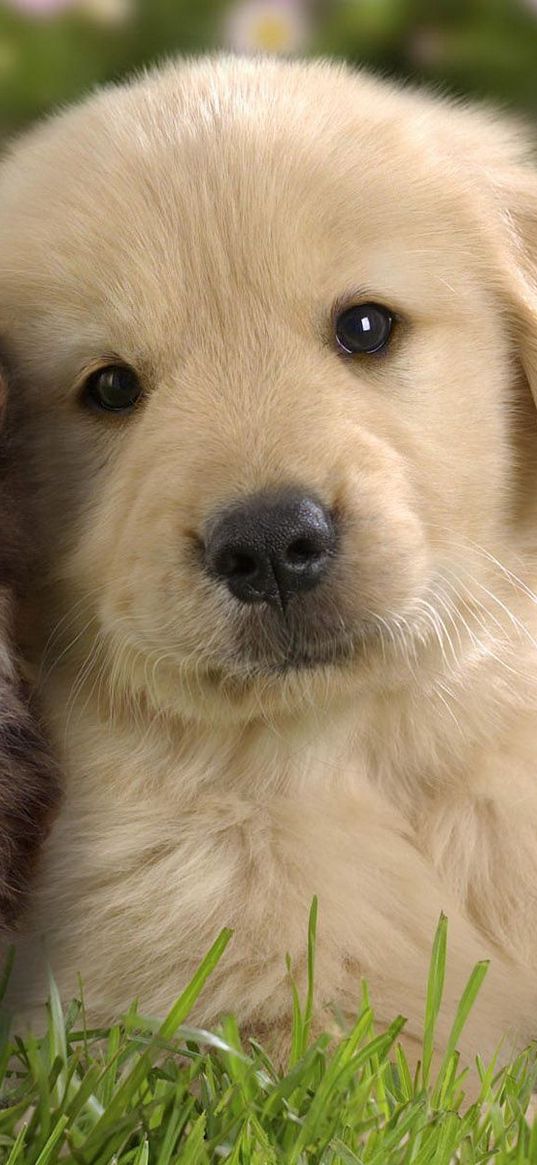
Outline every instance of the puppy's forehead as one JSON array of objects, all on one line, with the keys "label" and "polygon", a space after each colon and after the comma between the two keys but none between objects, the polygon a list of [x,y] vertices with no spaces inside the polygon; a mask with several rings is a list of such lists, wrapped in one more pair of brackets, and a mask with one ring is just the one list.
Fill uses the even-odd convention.
[{"label": "puppy's forehead", "polygon": [[[36,318],[61,310],[98,331],[100,321],[143,330],[149,315],[166,333],[203,314],[208,301],[224,315],[237,290],[283,306],[314,296],[319,302],[347,290],[346,285],[360,283],[366,289],[404,269],[401,253],[416,267],[441,244],[446,266],[446,225],[462,234],[461,210],[444,168],[436,166],[434,140],[420,104],[379,82],[331,65],[223,60],[173,67],[126,87],[109,90],[34,133],[14,153],[0,180],[0,232],[4,286],[9,287],[14,312],[19,291],[27,304],[28,289],[36,288]],[[46,281],[46,297],[37,294]]]}]

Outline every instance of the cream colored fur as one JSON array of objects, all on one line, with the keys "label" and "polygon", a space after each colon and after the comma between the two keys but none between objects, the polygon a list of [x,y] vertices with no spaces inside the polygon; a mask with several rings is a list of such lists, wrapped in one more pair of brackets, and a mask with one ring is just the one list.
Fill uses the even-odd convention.
[{"label": "cream colored fur", "polygon": [[[308,912],[313,894],[319,897],[317,1020],[331,1001],[353,1016],[366,974],[380,1021],[405,1013],[409,1041],[419,1037],[431,943],[440,910],[449,917],[449,973],[438,1044],[445,1043],[455,1004],[474,962],[490,956],[491,968],[462,1044],[487,1056],[502,1035],[519,1048],[537,1033],[537,412],[537,179],[525,130],[485,110],[472,110],[329,64],[223,58],[168,65],[123,87],[110,88],[31,132],[7,157],[0,172],[0,331],[15,381],[13,420],[22,478],[30,484],[40,574],[25,626],[47,718],[66,771],[65,805],[46,849],[35,901],[20,939],[16,1005],[30,1016],[45,994],[41,937],[64,998],[76,993],[79,971],[91,1019],[106,1022],[138,996],[144,1012],[164,1014],[223,925],[235,935],[193,1018],[207,1025],[232,1008],[247,1031],[285,1043],[291,1001],[284,961],[288,951],[303,990]],[[265,487],[292,484],[319,495],[345,522],[341,551],[329,581],[304,599],[303,641],[326,649],[343,632],[355,647],[351,664],[290,671],[270,612],[244,606],[203,574],[192,548],[206,520],[220,507]],[[369,300],[385,303],[400,316],[390,351],[382,358],[343,359],[333,339],[334,304]],[[135,367],[145,384],[144,404],[129,418],[90,414],[79,401],[87,371],[118,357]]]}]

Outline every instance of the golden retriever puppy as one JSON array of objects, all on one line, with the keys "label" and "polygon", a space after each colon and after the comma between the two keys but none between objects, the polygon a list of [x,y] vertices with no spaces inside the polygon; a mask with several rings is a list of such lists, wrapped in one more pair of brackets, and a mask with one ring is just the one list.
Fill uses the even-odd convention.
[{"label": "golden retriever puppy", "polygon": [[[0,560],[0,931],[7,932],[14,926],[24,906],[42,842],[49,827],[59,796],[59,778],[40,726],[30,707],[28,687],[13,645],[13,624],[16,605],[20,600],[30,556],[28,537],[10,481],[9,457],[5,442],[0,447],[0,518],[1,537]],[[0,369],[0,430],[4,427],[6,404],[6,382],[4,373]]]},{"label": "golden retriever puppy", "polygon": [[307,919],[313,894],[320,898],[316,990],[318,1024],[330,1002],[354,1016],[366,975],[379,1021],[404,1013],[409,1043],[420,1037],[432,937],[441,909],[449,918],[449,970],[437,1037],[442,1048],[467,976],[478,958],[491,958],[489,973],[461,1046],[487,1055],[505,1033],[511,1047],[527,1044],[537,1028],[537,415],[537,179],[524,129],[491,114],[405,90],[337,65],[221,57],[169,65],[124,86],[109,88],[33,131],[9,152],[0,174],[0,331],[16,381],[11,422],[32,510],[39,570],[30,648],[40,673],[40,698],[66,774],[65,805],[47,844],[40,882],[20,946],[15,1006],[30,1017],[45,995],[44,950],[65,1000],[75,993],[80,972],[91,1019],[107,1022],[137,997],[145,1013],[164,1014],[224,924],[235,933],[192,1018],[207,1025],[231,1008],[246,1031],[284,1044],[292,1006],[284,955],[304,988]]}]

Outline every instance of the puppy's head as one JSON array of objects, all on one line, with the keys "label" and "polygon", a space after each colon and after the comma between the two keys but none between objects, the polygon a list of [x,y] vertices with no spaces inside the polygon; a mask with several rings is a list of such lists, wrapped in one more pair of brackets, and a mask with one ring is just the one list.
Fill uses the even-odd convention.
[{"label": "puppy's head", "polygon": [[247,716],[353,694],[361,684],[396,682],[417,652],[438,651],[439,621],[479,602],[468,578],[484,580],[491,555],[503,554],[534,514],[526,442],[537,452],[531,385],[537,361],[532,347],[537,306],[526,249],[537,215],[537,190],[522,132],[493,118],[387,85],[336,66],[223,58],[171,66],[125,87],[107,91],[31,133],[5,161],[0,181],[0,328],[17,383],[15,419],[25,476],[31,483],[48,610],[65,616],[67,641],[86,653],[97,639],[117,688],[141,694],[157,706],[193,716]]}]

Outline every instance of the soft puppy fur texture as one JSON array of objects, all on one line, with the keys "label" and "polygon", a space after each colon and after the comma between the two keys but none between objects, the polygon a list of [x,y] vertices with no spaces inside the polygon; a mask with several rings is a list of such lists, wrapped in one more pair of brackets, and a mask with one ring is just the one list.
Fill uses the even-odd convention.
[{"label": "soft puppy fur texture", "polygon": [[9,935],[26,903],[41,845],[50,825],[58,803],[60,787],[58,772],[37,718],[30,705],[30,692],[13,644],[13,626],[16,608],[26,581],[31,554],[29,538],[12,484],[4,431],[7,386],[4,372],[0,371],[0,523],[0,931]]},{"label": "soft puppy fur texture", "polygon": [[[477,959],[490,957],[490,971],[463,1038],[463,1051],[489,1053],[505,1033],[514,1047],[526,1044],[537,1031],[537,414],[537,178],[525,129],[497,115],[398,87],[335,64],[218,57],[168,65],[124,86],[109,88],[33,131],[9,152],[0,174],[0,328],[16,387],[11,418],[31,503],[40,566],[29,649],[39,672],[40,697],[66,773],[66,801],[46,848],[40,883],[20,945],[16,1005],[29,1016],[45,995],[42,940],[64,999],[76,993],[80,971],[91,1019],[106,1022],[137,997],[144,1012],[163,1014],[224,924],[235,935],[192,1018],[207,1025],[231,1008],[247,1031],[285,1044],[291,1001],[284,956],[289,951],[300,988],[304,985],[307,918],[313,894],[318,894],[317,1023],[331,1001],[354,1016],[366,974],[380,1021],[406,1014],[408,1041],[419,1038],[432,937],[441,909],[449,916],[449,972],[437,1036],[442,1047],[466,978]],[[320,584],[287,604],[243,603],[203,568],[211,523],[232,505],[288,488],[320,499],[340,531],[337,552]],[[386,304],[397,316],[391,343],[381,356],[345,356],[335,343],[335,320],[346,305]],[[129,415],[91,409],[83,385],[97,368],[120,361],[137,371],[144,394]]]}]

